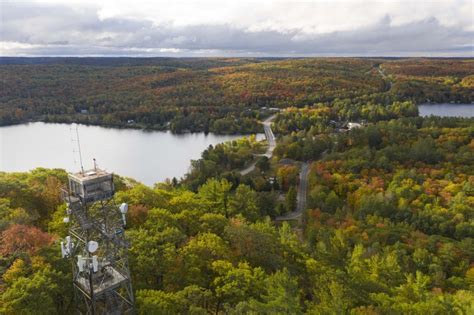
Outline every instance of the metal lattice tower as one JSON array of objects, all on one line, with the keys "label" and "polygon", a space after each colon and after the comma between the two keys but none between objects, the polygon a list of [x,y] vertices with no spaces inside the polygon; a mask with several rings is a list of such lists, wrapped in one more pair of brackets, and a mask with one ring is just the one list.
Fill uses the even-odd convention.
[{"label": "metal lattice tower", "polygon": [[74,295],[78,313],[83,314],[134,314],[134,300],[128,264],[127,254],[129,245],[124,236],[125,217],[128,207],[125,203],[117,207],[112,198],[115,192],[113,181],[113,175],[95,167],[91,170],[68,175],[69,189],[63,191],[63,198],[66,202],[68,207],[67,212],[68,216],[63,221],[69,224],[69,235],[61,245],[62,255],[71,259],[72,263]]}]

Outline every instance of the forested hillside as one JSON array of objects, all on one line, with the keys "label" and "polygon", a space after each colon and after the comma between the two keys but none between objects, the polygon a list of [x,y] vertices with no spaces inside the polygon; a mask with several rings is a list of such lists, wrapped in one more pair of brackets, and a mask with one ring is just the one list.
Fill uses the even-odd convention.
[{"label": "forested hillside", "polygon": [[[116,176],[116,201],[130,203],[127,234],[131,241],[130,262],[138,310],[142,314],[417,314],[471,314],[474,310],[474,176],[474,125],[472,119],[436,118],[399,118],[371,124],[367,127],[346,132],[321,134],[325,153],[319,161],[315,150],[311,168],[307,210],[299,228],[295,230],[289,223],[276,223],[272,219],[286,211],[292,211],[291,191],[297,183],[297,164],[284,165],[271,161],[259,163],[259,170],[249,176],[242,177],[231,170],[240,166],[237,157],[259,149],[251,139],[208,149],[185,181],[158,184],[153,188]],[[59,188],[65,184],[66,173],[61,170],[37,169],[28,173],[0,173],[0,256],[0,312],[7,314],[70,313],[72,305],[70,262],[60,258],[59,239],[66,235],[67,227],[62,220],[65,208],[59,197]],[[311,136],[313,143],[305,143],[313,130],[304,128],[292,133],[294,143],[318,147],[317,136]],[[289,157],[295,149],[282,145],[277,153],[282,157]],[[303,114],[284,118],[299,126]],[[281,192],[288,194],[283,201],[278,196]],[[277,179],[274,184],[267,182],[273,175]]]},{"label": "forested hillside", "polygon": [[[473,102],[473,60],[450,59],[143,59],[42,59],[2,59],[2,82],[0,116],[3,125],[38,119],[49,121],[77,121],[104,125],[154,128],[177,131],[262,132],[260,120],[270,112],[262,107],[281,107],[271,127],[278,136],[273,154],[265,157],[266,144],[252,136],[207,148],[182,179],[173,179],[150,187],[115,174],[115,203],[129,203],[126,234],[131,243],[129,260],[138,314],[474,314],[474,118],[418,117],[417,101]],[[67,172],[59,169],[36,169],[26,173],[0,173],[0,314],[65,314],[73,312],[71,261],[61,258],[60,242],[68,233],[68,225],[62,221],[67,207],[60,197],[60,189],[66,184]],[[305,208],[298,213],[298,194],[307,183]],[[240,171],[253,163],[250,173]],[[309,168],[307,180],[300,175]]]},{"label": "forested hillside", "polygon": [[[263,59],[219,58],[197,59],[149,58],[0,58],[0,126],[35,120],[54,122],[77,122],[119,127],[169,129],[175,132],[200,131],[222,133],[252,133],[260,130],[257,121],[265,113],[261,107],[311,106],[316,103],[323,103],[331,107],[333,101],[345,102],[347,107],[356,107],[361,103],[370,103],[382,106],[398,101],[433,102],[458,101],[473,102],[473,82],[474,64],[472,59],[394,59],[330,58],[289,59]],[[385,78],[379,71],[384,70]]]},{"label": "forested hillside", "polygon": [[398,97],[406,99],[411,99],[421,102],[459,102],[468,103],[473,102],[474,96],[474,60],[470,59],[465,60],[455,59],[413,59],[400,60],[396,62],[385,62],[380,65],[381,69],[385,69],[386,73],[395,82],[393,86],[393,93]]}]

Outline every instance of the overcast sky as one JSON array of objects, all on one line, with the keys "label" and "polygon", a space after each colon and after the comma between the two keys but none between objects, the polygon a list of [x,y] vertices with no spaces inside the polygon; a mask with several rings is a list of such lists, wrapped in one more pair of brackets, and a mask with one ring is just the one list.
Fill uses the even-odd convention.
[{"label": "overcast sky", "polygon": [[239,56],[464,56],[474,57],[474,9],[473,0],[381,0],[377,1],[351,0],[275,1],[255,0],[183,1],[101,0],[0,1],[0,55],[7,56]]}]

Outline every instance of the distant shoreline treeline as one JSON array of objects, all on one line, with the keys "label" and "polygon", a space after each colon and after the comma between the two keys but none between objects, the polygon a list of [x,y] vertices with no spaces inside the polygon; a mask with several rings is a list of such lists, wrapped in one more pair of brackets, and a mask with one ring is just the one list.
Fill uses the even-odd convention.
[{"label": "distant shoreline treeline", "polygon": [[[75,58],[44,57],[38,58],[0,57],[0,126],[10,125],[32,121],[59,122],[71,122],[114,127],[159,130],[170,130],[175,133],[196,132],[211,132],[219,134],[254,133],[262,129],[257,121],[267,114],[265,108],[303,107],[323,103],[329,106],[342,102],[360,112],[362,106],[377,108],[388,106],[396,102],[454,102],[469,103],[474,101],[474,63],[472,59],[437,59],[415,58],[402,59],[380,58],[160,58],[97,58],[93,57]],[[358,114],[349,113],[348,117],[356,119]],[[374,112],[365,115],[378,115]]]}]

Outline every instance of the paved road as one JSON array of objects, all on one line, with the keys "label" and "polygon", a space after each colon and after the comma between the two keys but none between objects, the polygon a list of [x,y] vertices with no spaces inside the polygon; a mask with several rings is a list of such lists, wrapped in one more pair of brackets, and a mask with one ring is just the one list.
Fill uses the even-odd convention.
[{"label": "paved road", "polygon": [[302,215],[306,207],[307,194],[308,182],[309,168],[309,164],[310,163],[306,162],[301,165],[298,190],[297,193],[297,206],[295,211],[287,214],[283,216],[278,217],[274,220],[281,221],[292,220],[299,219]]},{"label": "paved road", "polygon": [[272,121],[276,118],[276,114],[271,116],[264,121],[263,122],[264,130],[266,138],[269,144],[268,148],[265,154],[270,159],[276,146],[276,140],[273,132],[271,128]]},{"label": "paved road", "polygon": [[[306,163],[302,163],[300,171],[299,184],[297,194],[297,206],[295,211],[283,216],[275,218],[280,221],[287,220],[292,220],[300,218],[304,211],[306,207],[307,191],[308,185],[309,163],[305,162]],[[276,140],[273,132],[271,128],[271,124],[278,114],[274,114],[262,122],[264,129],[265,135],[269,145],[266,152],[264,155],[271,159],[274,150],[276,146]],[[253,171],[255,168],[257,161],[253,161],[249,166],[239,172],[242,175],[246,175]]]},{"label": "paved road", "polygon": [[[276,140],[273,132],[271,128],[271,125],[274,119],[276,118],[277,114],[275,114],[266,119],[262,123],[264,127],[265,136],[269,144],[268,148],[264,156],[271,158],[274,150],[276,146]],[[254,170],[257,162],[257,160],[254,160],[249,166],[244,169],[240,170],[240,174],[243,176],[248,174]]]}]

